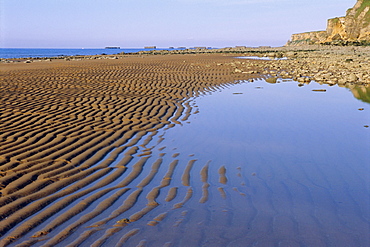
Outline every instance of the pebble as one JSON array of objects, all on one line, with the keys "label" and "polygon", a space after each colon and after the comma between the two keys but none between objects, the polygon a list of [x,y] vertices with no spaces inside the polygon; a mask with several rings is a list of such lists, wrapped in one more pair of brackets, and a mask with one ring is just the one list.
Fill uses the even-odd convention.
[{"label": "pebble", "polygon": [[[347,86],[356,85],[365,85],[366,87],[370,85],[370,47],[341,47],[319,46],[311,47],[299,47],[295,48],[289,47],[283,47],[275,48],[276,52],[267,52],[264,56],[271,57],[286,57],[289,59],[283,60],[272,60],[261,63],[248,63],[244,67],[250,66],[261,67],[259,71],[261,75],[276,77],[286,79],[293,79],[301,83],[308,83],[313,80],[323,84]],[[243,64],[238,64],[234,63],[235,69],[243,70]],[[260,52],[264,51],[261,48]],[[244,71],[249,71],[248,68]],[[242,72],[245,73],[252,73],[250,72]]]}]

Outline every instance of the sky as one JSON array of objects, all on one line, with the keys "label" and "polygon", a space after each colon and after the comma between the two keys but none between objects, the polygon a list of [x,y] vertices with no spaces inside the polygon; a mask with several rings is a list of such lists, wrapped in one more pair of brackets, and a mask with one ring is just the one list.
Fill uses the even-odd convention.
[{"label": "sky", "polygon": [[195,47],[199,46],[216,47],[247,46],[283,46],[290,38],[291,34],[310,31],[326,30],[327,19],[345,15],[346,10],[354,6],[357,0],[0,0],[0,48],[103,48],[107,46],[119,46],[123,48],[138,48],[146,46],[169,47]]}]

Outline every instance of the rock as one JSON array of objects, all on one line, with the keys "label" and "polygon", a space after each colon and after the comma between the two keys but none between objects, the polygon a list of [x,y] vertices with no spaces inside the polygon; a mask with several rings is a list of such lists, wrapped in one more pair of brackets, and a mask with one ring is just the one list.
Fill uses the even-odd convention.
[{"label": "rock", "polygon": [[305,78],[304,77],[300,77],[296,80],[301,83],[305,82]]},{"label": "rock", "polygon": [[356,82],[358,79],[358,77],[354,74],[353,73],[348,76],[348,81],[352,82]]},{"label": "rock", "polygon": [[346,81],[345,79],[341,78],[339,79],[338,80],[337,84],[340,85],[345,85]]},{"label": "rock", "polygon": [[327,84],[332,85],[333,85],[337,84],[338,80],[339,79],[333,78],[329,80],[328,79]]},{"label": "rock", "polygon": [[304,82],[306,83],[310,83],[311,82],[311,78],[306,77],[305,79],[304,77]]},{"label": "rock", "polygon": [[289,57],[294,57],[298,54],[295,52],[286,52],[285,56],[291,58]]},{"label": "rock", "polygon": [[274,84],[277,82],[277,78],[275,77],[269,77],[271,78],[267,78],[266,81],[266,82]]},{"label": "rock", "polygon": [[266,56],[270,58],[275,58],[276,56],[276,54],[274,53],[268,53]]}]

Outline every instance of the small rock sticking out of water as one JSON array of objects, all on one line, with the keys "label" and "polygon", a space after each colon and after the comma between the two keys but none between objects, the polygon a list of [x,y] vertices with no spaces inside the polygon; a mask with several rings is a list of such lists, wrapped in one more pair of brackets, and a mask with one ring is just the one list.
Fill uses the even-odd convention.
[{"label": "small rock sticking out of water", "polygon": [[275,77],[271,77],[267,79],[266,78],[266,82],[274,84],[275,83],[277,83],[277,78]]}]

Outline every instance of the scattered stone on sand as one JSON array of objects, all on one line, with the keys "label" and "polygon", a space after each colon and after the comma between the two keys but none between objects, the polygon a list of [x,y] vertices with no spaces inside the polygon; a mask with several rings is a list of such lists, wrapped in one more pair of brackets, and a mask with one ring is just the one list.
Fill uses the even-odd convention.
[{"label": "scattered stone on sand", "polygon": [[[235,58],[232,62],[217,62],[201,65],[207,68],[211,69],[215,66],[224,67],[231,67],[235,75],[245,75],[252,78],[246,79],[252,82],[254,78],[269,77],[295,80],[300,84],[306,84],[314,80],[320,84],[337,85],[344,87],[350,87],[354,85],[361,85],[369,88],[370,80],[370,47],[366,46],[336,46],[314,45],[307,46],[287,47],[262,47],[258,48],[246,47],[225,48],[217,49],[198,49],[142,51],[135,53],[123,53],[111,55],[77,56],[47,58],[41,60],[37,58],[15,59],[1,59],[0,63],[15,63],[19,62],[30,63],[36,61],[52,61],[62,59],[68,61],[99,59],[120,59],[130,57],[142,57],[152,55],[171,55],[180,54],[194,56],[201,54],[221,54],[224,56],[231,56]],[[272,58],[271,60],[245,59],[241,61],[240,57],[268,57]],[[195,68],[200,68],[197,64],[191,64]],[[275,79],[268,79],[272,84]]]}]

